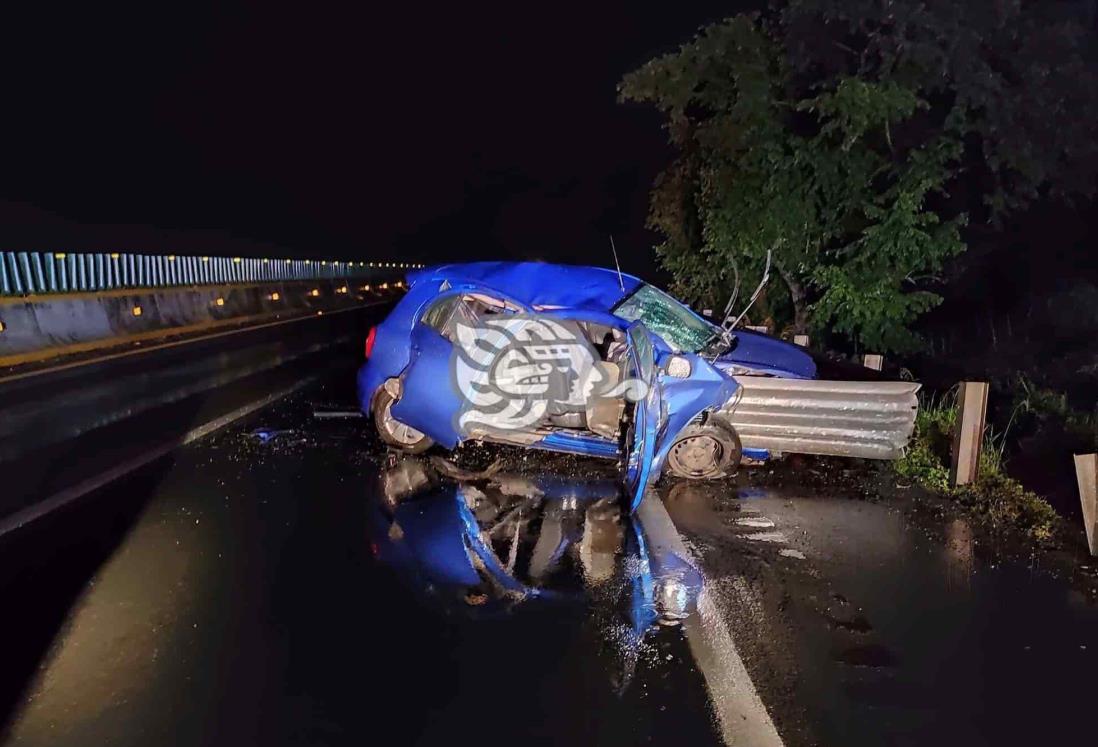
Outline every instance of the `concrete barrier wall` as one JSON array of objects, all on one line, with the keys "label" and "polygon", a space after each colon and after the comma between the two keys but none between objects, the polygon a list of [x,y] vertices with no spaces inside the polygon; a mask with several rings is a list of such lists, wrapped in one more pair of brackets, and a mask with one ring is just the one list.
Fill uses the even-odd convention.
[{"label": "concrete barrier wall", "polygon": [[233,284],[157,289],[142,289],[4,298],[0,302],[0,364],[16,364],[19,358],[42,357],[36,354],[86,344],[124,342],[128,339],[228,325],[235,321],[278,319],[350,307],[393,297],[403,276],[394,273],[351,281],[340,279],[276,282],[246,285]]}]

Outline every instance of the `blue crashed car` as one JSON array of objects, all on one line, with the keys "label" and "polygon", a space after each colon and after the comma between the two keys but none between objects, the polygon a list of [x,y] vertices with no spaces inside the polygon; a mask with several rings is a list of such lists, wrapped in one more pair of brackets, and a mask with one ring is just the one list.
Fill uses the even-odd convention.
[{"label": "blue crashed car", "polygon": [[910,435],[916,385],[885,381],[877,385],[818,381],[815,361],[804,349],[761,334],[737,330],[733,336],[660,290],[635,277],[602,268],[523,262],[481,262],[430,267],[408,275],[408,291],[384,321],[370,331],[356,385],[362,411],[372,418],[384,443],[417,454],[436,444],[449,450],[470,439],[619,460],[634,507],[665,467],[676,476],[698,479],[716,478],[734,472],[743,456],[759,460],[783,451],[895,458]]}]

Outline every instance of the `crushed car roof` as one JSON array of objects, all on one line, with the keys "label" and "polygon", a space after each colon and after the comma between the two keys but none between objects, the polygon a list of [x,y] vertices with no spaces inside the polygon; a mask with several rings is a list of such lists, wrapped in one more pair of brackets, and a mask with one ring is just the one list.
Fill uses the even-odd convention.
[{"label": "crushed car roof", "polygon": [[453,287],[466,283],[493,288],[528,307],[597,309],[606,312],[625,296],[644,283],[636,277],[604,268],[535,262],[512,262],[498,261],[448,264],[425,268],[409,274],[407,278],[410,285],[430,280],[448,280]]}]

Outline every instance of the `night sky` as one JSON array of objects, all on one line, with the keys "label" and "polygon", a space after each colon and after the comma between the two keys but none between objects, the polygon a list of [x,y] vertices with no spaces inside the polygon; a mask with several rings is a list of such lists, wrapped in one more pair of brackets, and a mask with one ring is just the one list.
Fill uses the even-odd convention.
[{"label": "night sky", "polygon": [[670,154],[655,111],[616,103],[616,84],[624,73],[689,38],[700,25],[736,12],[737,4],[714,2],[659,4],[612,2],[569,6],[510,3],[485,8],[459,2],[434,9],[411,3],[355,4],[246,2],[207,4],[191,2],[167,8],[153,2],[124,7],[85,4],[81,10],[41,5],[6,13],[0,49],[4,64],[3,163],[0,173],[0,239],[4,249],[97,249],[360,258],[397,256],[426,262],[504,256],[609,264],[608,234],[614,234],[625,268],[651,274],[653,236],[643,229],[648,188]]}]

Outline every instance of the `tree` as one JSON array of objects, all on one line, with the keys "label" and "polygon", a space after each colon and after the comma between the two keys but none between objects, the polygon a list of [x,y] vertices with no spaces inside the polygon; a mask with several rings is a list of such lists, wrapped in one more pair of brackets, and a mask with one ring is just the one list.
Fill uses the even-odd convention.
[{"label": "tree", "polygon": [[[798,0],[767,16],[742,14],[703,29],[693,41],[627,75],[619,88],[622,100],[652,103],[664,114],[677,157],[658,178],[652,193],[649,225],[663,236],[657,255],[674,277],[674,290],[687,300],[719,307],[738,274],[756,277],[769,250],[782,285],[766,297],[762,313],[790,321],[796,332],[829,329],[875,351],[905,351],[919,344],[910,327],[918,316],[941,301],[932,284],[948,260],[963,251],[962,230],[969,213],[986,222],[1037,199],[1045,188],[1067,193],[1089,192],[1093,120],[1080,122],[1067,110],[1090,111],[1091,90],[1079,93],[1086,71],[1077,42],[1067,31],[1037,34],[1042,41],[1025,38],[1037,21],[1014,5],[987,1],[967,4],[861,0],[853,7],[844,0]],[[1058,119],[1072,119],[1061,142],[1043,146]],[[1032,95],[1054,122],[1035,116],[1017,96]],[[977,11],[956,11],[954,5],[978,6]]]}]

